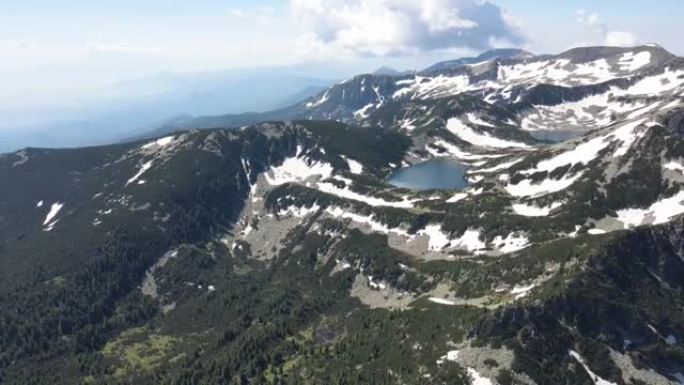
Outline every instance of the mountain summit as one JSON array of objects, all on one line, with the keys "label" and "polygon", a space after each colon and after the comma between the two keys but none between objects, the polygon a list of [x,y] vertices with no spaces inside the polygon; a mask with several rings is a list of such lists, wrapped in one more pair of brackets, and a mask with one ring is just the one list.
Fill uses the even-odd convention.
[{"label": "mountain summit", "polygon": [[460,66],[468,64],[474,64],[496,59],[524,59],[534,57],[534,54],[524,50],[512,48],[503,48],[501,49],[495,49],[489,50],[475,57],[457,59],[455,60],[445,61],[437,63],[428,67],[421,72],[425,73],[447,70]]}]

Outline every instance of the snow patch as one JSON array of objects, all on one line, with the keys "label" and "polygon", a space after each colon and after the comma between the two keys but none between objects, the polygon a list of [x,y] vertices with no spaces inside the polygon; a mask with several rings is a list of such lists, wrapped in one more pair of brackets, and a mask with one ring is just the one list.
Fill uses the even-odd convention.
[{"label": "snow patch", "polygon": [[445,247],[450,244],[450,240],[447,234],[443,233],[441,229],[441,225],[437,224],[428,224],[425,228],[418,231],[417,235],[426,235],[429,237],[428,246],[429,250],[433,251],[437,251],[441,250]]},{"label": "snow patch", "polygon": [[562,206],[563,202],[555,202],[550,205],[545,207],[540,207],[532,205],[521,203],[513,204],[512,207],[513,211],[518,215],[531,217],[535,217],[548,216],[552,210]]},{"label": "snow patch", "polygon": [[466,249],[468,251],[474,252],[478,254],[482,252],[482,250],[486,248],[486,244],[480,240],[480,230],[468,229],[463,234],[460,238],[454,240],[454,246]]},{"label": "snow patch", "polygon": [[[538,162],[534,168],[522,171],[521,174],[528,175],[540,172],[551,172],[561,167],[579,164],[586,165],[597,157],[599,153],[612,143],[619,142],[619,146],[613,154],[614,158],[625,155],[635,140],[643,137],[650,125],[646,125],[644,129],[639,129],[645,120],[641,119],[620,125],[606,135],[600,136],[578,145],[574,149],[563,152],[550,158]],[[555,180],[548,178],[534,185],[530,180],[524,180],[515,185],[508,184],[505,189],[513,196],[538,196],[563,190],[573,184],[584,172],[580,172],[573,176]]]},{"label": "snow patch", "polygon": [[434,303],[440,304],[443,305],[453,306],[457,304],[456,303],[452,301],[437,297],[429,297],[428,300]]},{"label": "snow patch", "polygon": [[359,162],[355,160],[347,158],[348,157],[343,157],[343,158],[348,164],[351,173],[356,174],[361,174],[363,171],[363,165]]},{"label": "snow patch", "polygon": [[310,102],[306,104],[306,107],[311,108],[315,107],[322,104],[326,101],[328,100],[330,91],[328,88],[321,98],[314,102]]},{"label": "snow patch", "polygon": [[635,71],[646,65],[648,65],[651,61],[651,53],[648,51],[643,51],[636,54],[633,52],[628,52],[622,55],[618,62],[619,67],[620,65],[620,70],[625,71]]},{"label": "snow patch", "polygon": [[[471,367],[467,367],[466,369],[472,381],[471,382],[472,385],[493,385],[491,380],[481,375],[478,371]],[[440,365],[447,361],[455,362],[458,361],[459,355],[459,350],[451,350],[437,360],[436,363]]]},{"label": "snow patch", "polygon": [[413,208],[413,201],[409,200],[405,198],[400,201],[388,201],[383,199],[365,195],[355,192],[347,187],[343,188],[340,188],[330,183],[318,183],[316,186],[319,191],[347,199],[350,199],[366,203],[371,206],[381,206],[403,208]]},{"label": "snow patch", "polygon": [[467,120],[472,124],[489,127],[495,127],[492,123],[482,120],[480,117],[473,113],[468,113],[466,116]]},{"label": "snow patch", "polygon": [[562,86],[585,85],[603,82],[611,79],[617,76],[610,70],[610,66],[605,59],[600,59],[595,61],[584,63],[574,63],[573,68],[569,68],[570,61],[566,59],[556,59],[522,63],[500,67],[498,74],[499,81],[509,83],[509,87],[516,83],[531,83],[531,85],[546,83]]},{"label": "snow patch", "polygon": [[458,238],[450,239],[448,234],[442,231],[442,228],[440,224],[430,224],[418,231],[416,235],[426,235],[429,237],[428,242],[428,249],[431,251],[440,251],[446,248],[457,248],[466,250],[480,255],[486,247],[486,244],[480,240],[480,230],[468,229]]},{"label": "snow patch", "polygon": [[623,95],[658,95],[675,89],[684,84],[684,70],[680,70],[672,71],[669,67],[662,74],[646,77],[619,93]]},{"label": "snow patch", "polygon": [[466,198],[469,195],[466,193],[457,193],[453,195],[453,196],[446,200],[446,203],[454,203]]},{"label": "snow patch", "polygon": [[538,285],[534,284],[531,284],[527,286],[515,286],[510,292],[510,294],[515,296],[515,299],[519,299],[524,297],[528,295],[532,289],[536,287]]},{"label": "snow patch", "polygon": [[[321,208],[316,204],[314,204],[310,207],[303,206],[299,207],[294,205],[289,206],[286,208],[282,209],[278,212],[278,216],[283,217],[288,217],[288,216],[292,217],[303,218],[317,212]],[[246,232],[245,235],[249,232],[245,229]],[[251,227],[249,227],[251,231]]]},{"label": "snow patch", "polygon": [[368,225],[372,231],[387,234],[392,233],[408,237],[410,236],[405,230],[398,228],[391,228],[384,224],[378,221],[372,216],[366,216],[347,211],[340,207],[327,207],[325,212],[336,218],[349,219],[354,222],[362,224]]},{"label": "snow patch", "polygon": [[618,216],[617,219],[623,223],[624,228],[629,228],[638,226],[647,222],[655,225],[665,223],[669,221],[676,216],[684,213],[684,190],[671,197],[661,199],[653,203],[647,209],[639,208],[628,208],[616,211]]},{"label": "snow patch", "polygon": [[521,148],[529,148],[531,147],[523,143],[505,140],[494,137],[484,133],[478,133],[457,118],[452,118],[447,121],[446,128],[452,133],[461,139],[476,146],[500,148],[508,148],[512,147]]},{"label": "snow patch", "polygon": [[167,136],[148,143],[142,146],[141,148],[146,149],[148,149],[154,147],[164,147],[174,142],[174,136]]},{"label": "snow patch", "polygon": [[64,206],[65,203],[57,202],[52,204],[48,213],[45,218],[43,223],[44,231],[50,231],[59,220],[60,219],[53,220]]},{"label": "snow patch", "polygon": [[445,361],[449,361],[456,362],[459,356],[459,350],[453,350],[448,352],[437,360],[437,364],[441,364],[445,362]]},{"label": "snow patch", "polygon": [[137,173],[126,182],[125,186],[127,186],[132,183],[136,181],[144,173],[151,168],[151,167],[153,163],[152,161],[148,161],[141,166]]},{"label": "snow patch", "polygon": [[684,165],[683,165],[680,163],[673,161],[671,161],[663,165],[663,168],[669,170],[683,172],[684,174]]},{"label": "snow patch", "polygon": [[624,155],[630,147],[633,142],[644,135],[645,131],[636,129],[645,121],[642,119],[623,124],[619,126],[608,134],[594,138],[578,145],[574,149],[563,152],[551,158],[540,161],[535,168],[520,172],[527,175],[539,172],[550,172],[558,168],[570,165],[581,164],[586,165],[596,158],[601,151],[615,141],[619,141],[621,144],[613,155],[616,157]]},{"label": "snow patch", "polygon": [[368,117],[369,115],[369,111],[374,105],[374,103],[370,103],[353,113],[357,119],[364,119]]},{"label": "snow patch", "polygon": [[396,91],[391,98],[397,99],[409,96],[416,98],[436,98],[446,96],[453,95],[473,89],[470,85],[469,76],[461,75],[451,77],[443,75],[433,77],[425,77],[417,76],[412,79],[405,79],[394,83],[398,86],[404,86]]},{"label": "snow patch", "polygon": [[436,157],[453,156],[461,160],[479,160],[486,159],[503,157],[508,154],[473,154],[465,152],[460,149],[456,146],[442,139],[439,139],[432,143],[434,146],[438,146],[445,150],[445,153],[441,153],[433,149],[429,146],[426,146],[426,150],[432,155]]},{"label": "snow patch", "polygon": [[583,358],[580,354],[573,350],[569,350],[569,355],[576,359],[583,367],[595,385],[617,385],[616,383],[608,381],[600,377],[593,372],[588,366]]},{"label": "snow patch", "polygon": [[538,183],[533,184],[531,180],[527,179],[521,181],[517,184],[508,184],[505,188],[510,195],[521,197],[534,197],[546,195],[552,193],[566,189],[578,180],[583,175],[582,171],[573,176],[557,179],[545,179]]},{"label": "snow patch", "polygon": [[[324,162],[312,162],[303,157],[292,157],[286,158],[280,166],[272,166],[270,170],[266,172],[265,177],[269,185],[280,185],[292,182],[300,182],[312,177],[317,176],[323,178],[329,178],[333,171],[333,167],[329,164]],[[301,154],[301,147],[298,147],[298,154]]]},{"label": "snow patch", "polygon": [[493,239],[492,244],[496,247],[498,251],[504,254],[510,253],[521,250],[529,246],[530,244],[528,237],[522,233],[515,233],[515,232],[507,235],[506,239],[499,235]]},{"label": "snow patch", "polygon": [[520,158],[509,162],[502,163],[495,166],[489,168],[479,169],[474,170],[470,172],[468,172],[472,174],[487,173],[491,173],[507,169],[518,163],[524,159]]},{"label": "snow patch", "polygon": [[483,376],[476,370],[468,366],[467,371],[470,376],[472,380],[472,385],[493,385],[492,381],[489,379]]},{"label": "snow patch", "polygon": [[367,276],[368,280],[368,283],[371,288],[378,290],[384,290],[387,288],[387,284],[381,281],[376,282],[374,281],[372,276]]}]

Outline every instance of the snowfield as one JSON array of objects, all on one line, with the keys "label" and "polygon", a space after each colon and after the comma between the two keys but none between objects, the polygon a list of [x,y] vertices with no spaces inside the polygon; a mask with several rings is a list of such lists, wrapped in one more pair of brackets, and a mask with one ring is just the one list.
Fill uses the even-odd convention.
[{"label": "snowfield", "polygon": [[641,119],[620,125],[609,133],[605,135],[594,138],[582,143],[578,144],[574,149],[563,152],[551,158],[540,161],[535,168],[520,172],[527,175],[539,172],[550,172],[558,168],[578,164],[586,165],[596,158],[600,152],[612,143],[619,142],[620,144],[613,156],[621,156],[625,154],[634,141],[643,136],[645,130],[636,130],[640,125],[644,123],[645,119]]},{"label": "snowfield", "polygon": [[530,83],[530,86],[537,84],[551,84],[559,86],[571,86],[586,85],[604,82],[619,76],[613,72],[605,59],[601,59],[591,62],[571,64],[569,60],[565,59],[557,59],[555,60],[544,60],[501,66],[498,73],[499,82],[510,84]]},{"label": "snowfield", "polygon": [[[295,156],[286,158],[281,165],[272,167],[264,174],[269,185],[280,185],[293,182],[302,182],[312,177],[319,177],[323,179],[330,177],[333,171],[333,167],[329,164],[324,162],[313,162],[303,157]],[[301,147],[297,152],[301,154]]]},{"label": "snowfield", "polygon": [[441,225],[433,223],[418,231],[416,236],[428,236],[428,250],[438,252],[446,252],[450,250],[463,250],[478,255],[488,253],[493,253],[506,254],[521,250],[531,245],[525,233],[515,232],[508,234],[505,238],[499,235],[494,238],[491,243],[492,250],[488,250],[487,244],[481,238],[481,231],[477,229],[467,229],[459,238],[452,238],[446,233],[442,229]]},{"label": "snowfield", "polygon": [[470,86],[470,80],[467,75],[462,75],[451,77],[443,75],[439,75],[435,77],[426,77],[416,76],[415,78],[398,81],[396,86],[404,86],[395,92],[392,96],[393,99],[400,99],[406,97],[411,97],[420,99],[435,98],[453,95],[477,88]]},{"label": "snowfield", "polygon": [[442,232],[441,225],[437,224],[429,224],[423,230],[418,231],[417,235],[424,235],[429,237],[428,249],[434,251],[439,251],[449,245],[451,241],[446,233]]},{"label": "snowfield", "polygon": [[621,70],[626,71],[635,71],[641,68],[646,65],[650,64],[651,60],[651,53],[647,51],[643,51],[638,53],[630,52],[625,53],[619,60],[618,64]]},{"label": "snowfield", "polygon": [[480,230],[473,229],[469,229],[464,232],[460,238],[455,239],[453,244],[455,247],[464,249],[470,252],[474,252],[476,254],[480,254],[484,252],[486,245],[480,238]]},{"label": "snowfield", "polygon": [[[635,142],[642,138],[655,123],[647,122],[645,118],[625,123],[619,124],[602,135],[577,144],[574,148],[559,153],[549,158],[539,161],[535,167],[520,171],[521,175],[530,175],[543,172],[551,172],[559,168],[569,166],[571,167],[578,164],[587,165],[594,160],[606,149],[612,145],[617,147],[612,155],[615,159],[626,155]],[[566,175],[559,179],[553,179],[549,177],[535,184],[528,179],[521,180],[516,184],[508,184],[505,188],[509,194],[518,197],[536,197],[563,190],[569,187],[583,175],[585,171],[581,171],[572,176]],[[522,206],[515,206],[522,214],[535,214],[534,210],[530,210]]]},{"label": "snowfield", "polygon": [[633,85],[618,93],[621,95],[661,95],[667,92],[680,88],[684,85],[684,70],[680,69],[673,71],[669,68],[661,74],[645,77]]},{"label": "snowfield", "polygon": [[623,223],[625,229],[635,227],[644,224],[651,224],[655,225],[668,222],[673,218],[684,213],[684,191],[681,191],[673,196],[667,198],[663,198],[653,203],[647,209],[637,208],[628,208],[616,211],[618,216],[617,219]]}]

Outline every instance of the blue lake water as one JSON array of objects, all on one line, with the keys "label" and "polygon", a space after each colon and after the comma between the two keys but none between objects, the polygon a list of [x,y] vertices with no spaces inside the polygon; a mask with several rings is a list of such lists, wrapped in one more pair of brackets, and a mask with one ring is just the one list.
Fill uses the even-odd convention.
[{"label": "blue lake water", "polygon": [[467,170],[465,166],[455,160],[449,159],[434,159],[400,169],[390,174],[387,181],[394,186],[418,191],[423,190],[437,189],[448,190],[459,190],[469,186],[464,176]]},{"label": "blue lake water", "polygon": [[528,131],[529,134],[536,139],[555,143],[562,142],[579,137],[581,133],[577,131],[548,130],[537,130],[533,131]]}]

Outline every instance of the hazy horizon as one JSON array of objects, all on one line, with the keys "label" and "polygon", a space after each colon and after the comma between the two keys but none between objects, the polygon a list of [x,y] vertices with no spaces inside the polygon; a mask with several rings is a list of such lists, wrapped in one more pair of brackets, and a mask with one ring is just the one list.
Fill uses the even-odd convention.
[{"label": "hazy horizon", "polygon": [[[0,146],[10,136],[57,129],[52,126],[114,113],[120,106],[163,102],[168,98],[215,92],[203,79],[235,76],[242,79],[276,74],[333,81],[386,66],[400,70],[419,69],[440,61],[475,55],[492,48],[517,47],[537,53],[557,53],[576,46],[597,45],[628,46],[654,42],[677,55],[684,53],[684,43],[678,37],[678,1],[661,1],[656,8],[641,0],[624,1],[617,8],[584,0],[555,4],[534,0],[517,1],[507,0],[478,1],[470,0],[350,0],[232,1],[162,2],[158,0],[105,2],[28,0],[21,2],[0,4],[0,84]],[[253,108],[230,108],[228,99],[226,109],[205,110],[181,104],[173,115],[162,111],[146,124],[178,114],[229,113],[261,110],[274,104],[255,102]],[[282,93],[296,95],[309,86],[305,81],[300,87],[295,83]]]}]

